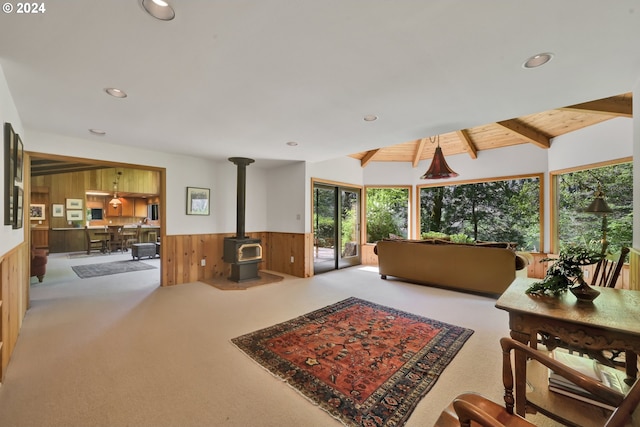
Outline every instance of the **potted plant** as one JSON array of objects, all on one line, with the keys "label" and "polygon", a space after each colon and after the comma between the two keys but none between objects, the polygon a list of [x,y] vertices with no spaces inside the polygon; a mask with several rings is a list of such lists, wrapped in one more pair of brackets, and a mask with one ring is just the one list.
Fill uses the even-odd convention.
[{"label": "potted plant", "polygon": [[527,294],[557,296],[570,289],[578,299],[592,301],[600,292],[588,286],[584,280],[582,267],[586,265],[594,264],[600,261],[604,257],[602,253],[586,247],[578,245],[569,245],[561,249],[557,259],[553,258],[546,258],[540,261],[553,261],[553,264],[547,269],[546,276],[540,281],[533,283],[526,291]]}]

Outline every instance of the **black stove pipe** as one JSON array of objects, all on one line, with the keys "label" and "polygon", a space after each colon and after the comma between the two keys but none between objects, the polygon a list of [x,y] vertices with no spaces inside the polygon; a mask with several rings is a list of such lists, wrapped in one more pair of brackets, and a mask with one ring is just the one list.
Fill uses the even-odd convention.
[{"label": "black stove pipe", "polygon": [[238,157],[234,157],[227,159],[237,166],[237,201],[236,230],[236,239],[242,239],[246,238],[245,233],[246,199],[246,168],[249,164],[254,163],[253,159]]}]

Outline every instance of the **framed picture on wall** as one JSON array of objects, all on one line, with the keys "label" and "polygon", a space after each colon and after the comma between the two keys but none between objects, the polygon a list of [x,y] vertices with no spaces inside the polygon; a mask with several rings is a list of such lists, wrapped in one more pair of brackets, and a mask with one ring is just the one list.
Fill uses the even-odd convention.
[{"label": "framed picture on wall", "polygon": [[23,174],[24,155],[23,150],[23,144],[19,135],[15,133],[15,181],[22,184]]},{"label": "framed picture on wall", "polygon": [[64,205],[62,204],[52,204],[52,217],[64,217]]},{"label": "framed picture on wall", "polygon": [[4,225],[14,225],[14,211],[15,197],[14,193],[15,169],[15,134],[12,125],[6,121],[4,124],[4,181],[5,187],[4,192],[5,196],[4,205]]},{"label": "framed picture on wall", "polygon": [[210,215],[210,189],[206,188],[187,187],[187,215]]},{"label": "framed picture on wall", "polygon": [[82,199],[66,199],[66,206],[67,210],[72,209],[82,209],[83,207],[83,203]]},{"label": "framed picture on wall", "polygon": [[13,192],[15,200],[13,221],[12,228],[14,229],[18,229],[22,228],[23,224],[23,189],[18,186],[14,186],[14,192]]},{"label": "framed picture on wall", "polygon": [[31,204],[30,207],[30,219],[33,220],[45,220],[45,210],[46,208],[44,204]]},{"label": "framed picture on wall", "polygon": [[83,211],[81,210],[67,210],[67,220],[70,221],[75,221],[82,220],[83,218]]}]

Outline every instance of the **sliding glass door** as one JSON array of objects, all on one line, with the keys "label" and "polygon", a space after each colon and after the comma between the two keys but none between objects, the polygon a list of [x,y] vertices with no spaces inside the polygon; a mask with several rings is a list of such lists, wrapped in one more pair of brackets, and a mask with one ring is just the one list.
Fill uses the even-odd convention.
[{"label": "sliding glass door", "polygon": [[314,225],[314,274],[360,264],[360,205],[361,193],[360,189],[332,185],[320,183],[314,183]]}]

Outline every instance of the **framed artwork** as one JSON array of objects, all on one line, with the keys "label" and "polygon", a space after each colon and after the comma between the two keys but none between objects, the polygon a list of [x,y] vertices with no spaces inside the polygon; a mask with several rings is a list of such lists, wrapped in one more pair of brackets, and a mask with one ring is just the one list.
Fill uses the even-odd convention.
[{"label": "framed artwork", "polygon": [[23,151],[23,144],[19,135],[15,133],[15,180],[20,183],[22,183],[23,175],[24,154]]},{"label": "framed artwork", "polygon": [[66,199],[66,206],[67,210],[72,209],[82,209],[83,207],[83,200],[81,199]]},{"label": "framed artwork", "polygon": [[45,220],[45,210],[46,208],[44,204],[31,204],[30,207],[30,219],[33,220]]},{"label": "framed artwork", "polygon": [[206,188],[187,187],[187,215],[210,215],[210,189]]},{"label": "framed artwork", "polygon": [[64,217],[64,205],[62,204],[52,204],[52,217]]},{"label": "framed artwork", "polygon": [[4,124],[4,182],[5,186],[4,191],[5,196],[4,205],[4,225],[14,225],[14,207],[16,198],[14,193],[15,167],[15,134],[12,125],[6,121]]},{"label": "framed artwork", "polygon": [[23,189],[18,186],[14,186],[14,196],[15,200],[14,209],[14,214],[12,228],[14,229],[18,229],[22,228],[23,224]]},{"label": "framed artwork", "polygon": [[75,221],[82,220],[83,218],[83,211],[81,210],[67,210],[66,216],[68,221]]}]

